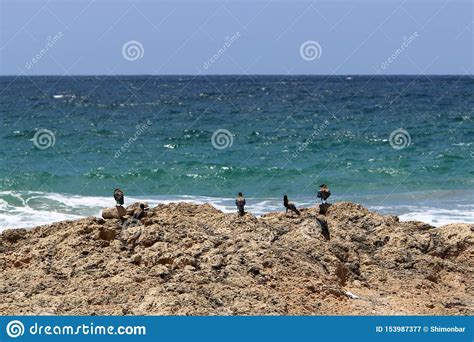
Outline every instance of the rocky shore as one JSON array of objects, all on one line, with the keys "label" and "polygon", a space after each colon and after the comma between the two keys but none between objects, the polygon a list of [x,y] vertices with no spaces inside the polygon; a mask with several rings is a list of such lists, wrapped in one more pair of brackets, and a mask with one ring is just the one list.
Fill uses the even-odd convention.
[{"label": "rocky shore", "polygon": [[26,229],[7,230],[0,234],[0,315],[334,315],[472,315],[474,311],[474,225],[452,224],[436,228],[420,222],[400,222],[396,216],[382,216],[350,202],[339,202],[329,207],[323,216],[315,208],[301,209],[301,216],[286,215],[281,212],[268,214],[258,218],[250,215],[225,214],[209,205],[178,204],[160,205],[151,209],[141,224],[130,220],[89,218]]}]

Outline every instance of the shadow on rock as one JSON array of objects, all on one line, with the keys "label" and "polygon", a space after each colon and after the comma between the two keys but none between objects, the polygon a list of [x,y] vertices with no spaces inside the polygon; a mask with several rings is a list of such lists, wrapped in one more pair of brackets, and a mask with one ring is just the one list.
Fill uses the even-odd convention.
[{"label": "shadow on rock", "polygon": [[331,206],[331,204],[327,203],[323,203],[325,204],[320,204],[319,207],[319,214],[322,215],[326,215],[326,214],[328,210]]},{"label": "shadow on rock", "polygon": [[326,220],[322,219],[316,217],[316,223],[319,225],[321,234],[323,235],[326,240],[330,240],[330,234],[328,224]]}]

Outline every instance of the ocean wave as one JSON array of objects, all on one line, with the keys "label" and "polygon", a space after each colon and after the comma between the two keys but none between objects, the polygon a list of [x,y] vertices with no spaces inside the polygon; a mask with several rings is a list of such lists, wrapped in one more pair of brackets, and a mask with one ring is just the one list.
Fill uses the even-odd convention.
[{"label": "ocean wave", "polygon": [[[0,231],[9,228],[28,228],[65,220],[73,220],[89,216],[99,217],[102,209],[116,204],[111,196],[83,196],[33,191],[0,191]],[[472,194],[468,191],[433,191],[427,192],[392,194],[388,200],[386,195],[375,195],[332,197],[334,202],[344,200],[348,200],[359,203],[382,214],[398,215],[402,221],[415,220],[425,222],[435,226],[459,222],[474,223],[474,205],[470,200]],[[184,202],[198,204],[208,203],[220,210],[227,213],[235,212],[234,198],[182,195],[166,196],[126,196],[126,205],[139,201],[146,201],[152,206],[174,202]],[[282,198],[256,198],[248,197],[246,210],[258,216],[271,212],[283,211]],[[319,203],[316,198],[308,197],[297,197],[293,198],[298,207],[313,207]],[[446,201],[436,200],[443,197]],[[428,203],[427,198],[433,198]]]}]

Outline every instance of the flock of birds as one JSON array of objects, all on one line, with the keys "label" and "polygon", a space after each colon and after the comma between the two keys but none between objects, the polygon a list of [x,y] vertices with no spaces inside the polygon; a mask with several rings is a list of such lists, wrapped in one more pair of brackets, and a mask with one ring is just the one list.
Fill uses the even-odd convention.
[{"label": "flock of birds", "polygon": [[[143,203],[142,203],[134,210],[133,219],[136,220],[140,220],[145,216],[147,209]],[[114,198],[116,202],[116,206],[118,207],[123,205],[124,203],[124,194],[122,190],[118,188],[114,190]]]},{"label": "flock of birds", "polygon": [[[238,212],[241,216],[245,214],[245,209],[246,201],[242,193],[240,191],[235,201],[235,204],[238,210]],[[322,203],[326,203],[327,199],[330,197],[331,193],[327,185],[325,184],[320,185],[320,189],[317,194],[317,197],[321,199]],[[286,210],[286,215],[289,210],[297,215],[301,214],[294,203],[289,201],[288,196],[285,194],[283,198],[283,204]]]},{"label": "flock of birds", "polygon": [[[243,216],[246,213],[245,210],[246,201],[242,193],[243,192],[239,192],[237,197],[235,201],[235,204],[238,210],[239,215]],[[329,189],[326,184],[322,184],[316,196],[321,199],[322,203],[326,203],[327,199],[330,197],[331,193]],[[286,209],[286,215],[289,210],[300,216],[300,212],[294,203],[289,201],[288,196],[284,194],[283,200],[283,204]],[[118,188],[114,190],[114,198],[116,202],[116,206],[122,206],[124,203],[124,195],[123,191]],[[133,218],[136,219],[141,219],[145,214],[146,210],[144,204],[140,204],[139,208],[136,209]]]}]

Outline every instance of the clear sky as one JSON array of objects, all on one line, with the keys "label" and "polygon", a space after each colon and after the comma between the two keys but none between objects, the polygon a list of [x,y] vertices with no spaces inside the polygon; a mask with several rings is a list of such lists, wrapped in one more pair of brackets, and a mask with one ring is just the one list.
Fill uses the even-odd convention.
[{"label": "clear sky", "polygon": [[59,0],[1,0],[0,75],[165,74],[411,74],[473,74],[473,1],[447,0],[308,1],[272,0],[204,1]]}]

